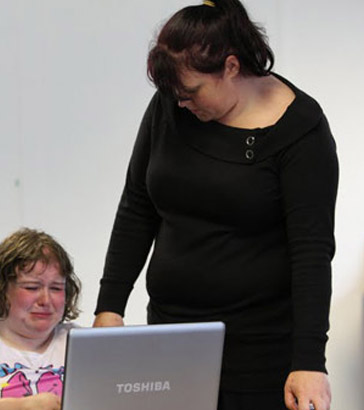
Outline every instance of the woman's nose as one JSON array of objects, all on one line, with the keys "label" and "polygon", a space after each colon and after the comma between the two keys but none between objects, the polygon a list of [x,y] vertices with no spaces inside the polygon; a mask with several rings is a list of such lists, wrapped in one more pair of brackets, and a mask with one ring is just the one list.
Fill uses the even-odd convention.
[{"label": "woman's nose", "polygon": [[179,99],[178,100],[178,106],[182,108],[189,108],[189,106],[191,103],[191,99],[189,98],[181,98]]},{"label": "woman's nose", "polygon": [[178,106],[182,108],[186,107],[186,100],[178,100]]}]

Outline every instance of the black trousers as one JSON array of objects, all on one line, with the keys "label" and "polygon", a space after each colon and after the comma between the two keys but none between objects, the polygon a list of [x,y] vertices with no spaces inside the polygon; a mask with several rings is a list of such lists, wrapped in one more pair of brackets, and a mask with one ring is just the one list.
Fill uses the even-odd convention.
[{"label": "black trousers", "polygon": [[228,392],[224,391],[220,391],[219,395],[218,410],[287,410],[287,409],[284,403],[284,398],[283,391],[281,392],[243,393]]}]

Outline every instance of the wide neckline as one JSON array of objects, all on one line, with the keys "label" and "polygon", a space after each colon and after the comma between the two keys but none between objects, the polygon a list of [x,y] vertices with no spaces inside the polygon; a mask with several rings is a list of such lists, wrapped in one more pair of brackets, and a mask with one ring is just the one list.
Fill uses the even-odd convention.
[{"label": "wide neckline", "polygon": [[[175,112],[177,124],[176,130],[181,139],[188,145],[203,154],[220,160],[237,163],[252,164],[267,158],[300,138],[317,125],[323,114],[321,108],[317,102],[280,75],[273,73],[276,77],[292,89],[296,97],[287,108],[285,112],[275,124],[267,127],[250,129],[233,127],[213,121],[207,122],[202,122],[186,109],[182,109],[175,105]],[[248,142],[248,137],[254,137],[254,147],[250,146]]]},{"label": "wide neckline", "polygon": [[289,88],[293,92],[295,96],[291,103],[288,105],[282,114],[275,123],[267,126],[250,128],[231,126],[233,125],[224,124],[214,120],[210,121],[211,124],[214,124],[215,127],[220,128],[218,127],[225,128],[231,130],[236,130],[240,132],[253,133],[265,133],[271,130],[285,117],[286,113],[290,110],[291,106],[294,108],[295,103],[297,99],[297,88],[287,80],[276,73],[272,72],[271,74]]}]

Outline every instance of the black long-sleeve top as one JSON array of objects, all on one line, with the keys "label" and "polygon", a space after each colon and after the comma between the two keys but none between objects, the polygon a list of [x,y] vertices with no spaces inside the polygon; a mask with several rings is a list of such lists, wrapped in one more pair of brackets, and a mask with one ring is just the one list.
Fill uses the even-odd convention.
[{"label": "black long-sleeve top", "polygon": [[179,108],[175,101],[156,92],[142,121],[129,166],[125,186],[117,213],[107,255],[96,312],[113,311],[123,315],[128,297],[154,243],[147,274],[147,288],[150,299],[148,310],[148,323],[223,320],[227,325],[221,386],[232,391],[256,391],[280,389],[291,370],[310,370],[325,371],[325,352],[331,291],[331,262],[334,252],[334,212],[337,188],[338,168],[335,144],[323,111],[316,101],[279,76],[294,92],[296,97],[283,116],[274,126],[251,130],[230,127],[214,122],[201,122],[187,110]]}]

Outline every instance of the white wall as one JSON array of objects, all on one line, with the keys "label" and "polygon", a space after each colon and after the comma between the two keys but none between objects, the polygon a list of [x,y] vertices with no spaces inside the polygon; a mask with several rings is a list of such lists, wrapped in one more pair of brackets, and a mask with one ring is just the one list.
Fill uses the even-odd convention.
[{"label": "white wall", "polygon": [[[22,225],[43,229],[56,236],[73,257],[76,269],[83,282],[83,292],[81,324],[91,324],[106,249],[114,216],[122,188],[127,164],[141,116],[154,89],[146,81],[145,60],[150,40],[161,22],[177,9],[192,3],[181,0],[128,1],[113,0],[0,0],[0,187],[2,193],[0,203],[0,239]],[[364,174],[364,165],[360,158],[364,144],[362,137],[364,126],[363,108],[364,82],[360,72],[364,63],[362,41],[364,37],[364,3],[360,0],[337,2],[326,0],[247,0],[245,3],[253,18],[266,26],[276,57],[276,70],[318,99],[326,112],[338,145],[341,172],[336,224],[337,252],[334,262],[334,290],[328,360],[333,392],[333,410],[362,410],[364,371],[364,297],[364,228],[364,196],[360,177]],[[127,323],[144,323],[146,299],[142,274],[127,309]]]}]

